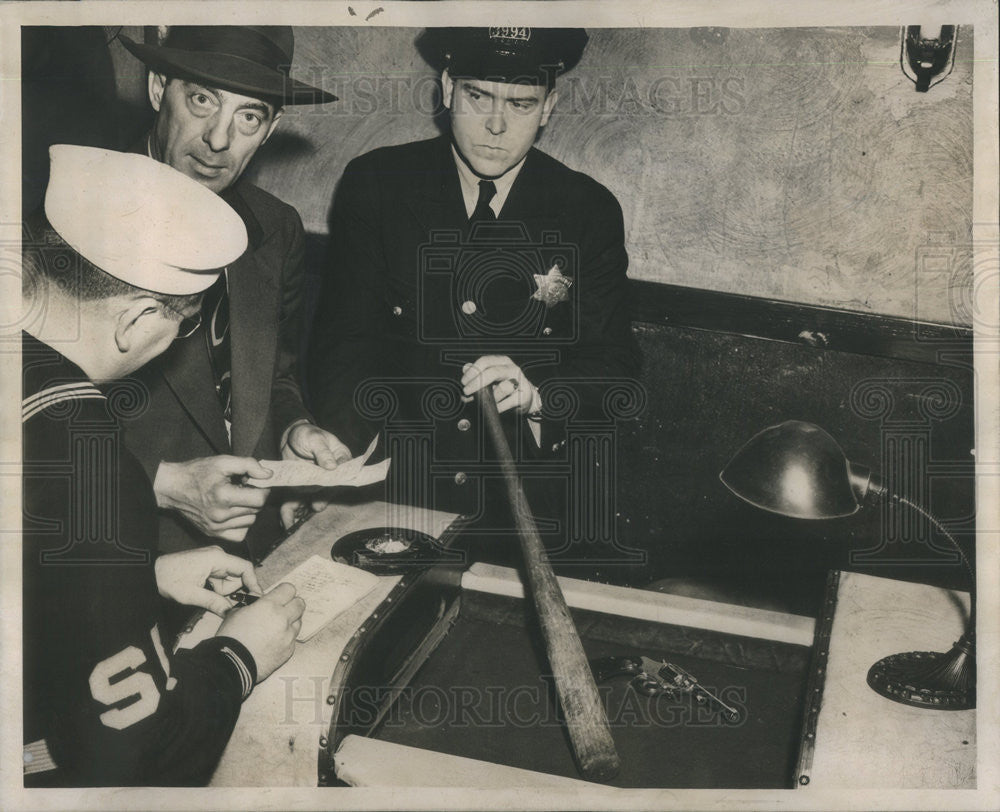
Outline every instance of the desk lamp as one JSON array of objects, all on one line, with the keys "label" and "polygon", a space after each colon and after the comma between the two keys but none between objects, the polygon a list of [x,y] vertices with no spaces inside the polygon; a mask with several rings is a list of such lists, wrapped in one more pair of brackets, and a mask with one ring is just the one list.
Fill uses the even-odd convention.
[{"label": "desk lamp", "polygon": [[[826,431],[812,424],[793,420],[769,427],[758,433],[743,446],[719,475],[722,482],[738,497],[759,508],[790,517],[806,519],[830,519],[852,515],[866,504],[886,499],[909,507],[928,519],[958,552],[961,560],[972,577],[972,569],[961,547],[939,521],[918,505],[888,491],[880,479],[865,467],[849,462],[838,444]],[[973,576],[972,581],[970,618],[964,634],[947,653],[910,652],[891,655],[876,662],[869,670],[867,680],[871,689],[892,700],[916,707],[959,710],[975,708],[975,657],[974,653],[975,601]]]}]

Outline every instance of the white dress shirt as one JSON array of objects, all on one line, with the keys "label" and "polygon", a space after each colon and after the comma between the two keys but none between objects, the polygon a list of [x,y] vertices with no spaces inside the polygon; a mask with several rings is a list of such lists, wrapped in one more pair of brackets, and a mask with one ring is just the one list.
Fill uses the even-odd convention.
[{"label": "white dress shirt", "polygon": [[[471,217],[478,201],[479,193],[479,181],[483,179],[476,175],[460,157],[454,146],[452,146],[453,157],[458,170],[467,217]],[[526,157],[500,177],[490,178],[496,186],[496,193],[489,205],[495,215],[499,217],[502,208],[510,192],[511,188],[525,161]]]}]

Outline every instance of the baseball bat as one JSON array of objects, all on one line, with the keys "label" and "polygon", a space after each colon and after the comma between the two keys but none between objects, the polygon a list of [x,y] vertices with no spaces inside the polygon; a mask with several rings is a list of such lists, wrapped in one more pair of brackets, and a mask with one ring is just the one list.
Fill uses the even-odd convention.
[{"label": "baseball bat", "polygon": [[547,557],[518,475],[492,392],[491,386],[476,393],[496,453],[500,461],[509,501],[516,523],[530,591],[540,623],[547,655],[575,757],[583,777],[596,781],[608,781],[618,774],[620,763],[611,734],[608,720],[581,642],[567,605]]}]

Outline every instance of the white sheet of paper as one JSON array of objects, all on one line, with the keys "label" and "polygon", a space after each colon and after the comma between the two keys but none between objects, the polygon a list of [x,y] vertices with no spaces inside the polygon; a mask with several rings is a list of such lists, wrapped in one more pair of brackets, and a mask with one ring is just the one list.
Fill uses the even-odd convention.
[{"label": "white sheet of paper", "polygon": [[360,569],[336,562],[329,558],[314,555],[297,566],[277,583],[291,583],[306,604],[297,641],[305,642],[336,617],[359,601],[373,589],[379,580],[377,576]]},{"label": "white sheet of paper", "polygon": [[338,486],[359,487],[383,480],[387,476],[390,458],[370,466],[364,465],[375,450],[377,439],[377,435],[371,442],[364,454],[341,464],[336,469],[328,470],[306,460],[261,460],[260,464],[274,473],[270,478],[247,477],[246,485],[260,488],[283,487],[334,487]]}]

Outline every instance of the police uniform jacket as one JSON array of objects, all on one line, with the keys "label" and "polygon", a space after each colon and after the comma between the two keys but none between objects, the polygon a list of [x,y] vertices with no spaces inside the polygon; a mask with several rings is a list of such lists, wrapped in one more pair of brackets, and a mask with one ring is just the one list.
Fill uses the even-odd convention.
[{"label": "police uniform jacket", "polygon": [[23,333],[23,658],[25,781],[28,786],[159,785],[206,784],[233,729],[243,699],[251,690],[257,674],[252,657],[238,641],[219,636],[173,656],[161,637],[163,599],[158,594],[153,567],[156,550],[156,511],[153,490],[139,463],[123,446],[119,418],[140,407],[143,393],[129,382],[98,389],[76,365],[33,337]]},{"label": "police uniform jacket", "polygon": [[[135,376],[148,391],[148,406],[128,423],[128,444],[152,480],[161,461],[178,462],[224,453],[267,459],[278,459],[281,435],[294,421],[311,418],[304,407],[297,379],[303,248],[303,227],[298,213],[290,206],[242,179],[221,194],[243,219],[250,239],[248,251],[228,269],[233,418],[229,440],[208,349],[205,325],[186,339],[177,339],[169,349]],[[166,552],[223,541],[205,536],[174,511],[160,513],[160,546]],[[276,508],[270,505],[260,512],[246,539],[254,558],[262,558],[281,535]]]},{"label": "police uniform jacket", "polygon": [[[628,314],[623,218],[619,203],[605,187],[532,147],[495,222],[469,225],[450,139],[446,137],[379,149],[353,160],[346,169],[335,196],[331,224],[331,263],[320,299],[311,342],[309,378],[311,406],[322,426],[339,428],[341,438],[361,449],[377,428],[397,439],[390,474],[397,490],[389,498],[475,515],[486,497],[480,463],[490,456],[489,440],[474,404],[461,404],[458,387],[463,364],[489,352],[510,356],[542,392],[541,447],[530,437],[525,419],[504,415],[514,451],[523,466],[560,453],[568,424],[587,419],[607,420],[608,384],[636,374],[638,362]],[[545,282],[558,275],[572,283]],[[549,290],[548,298],[537,295],[541,285]]]}]

